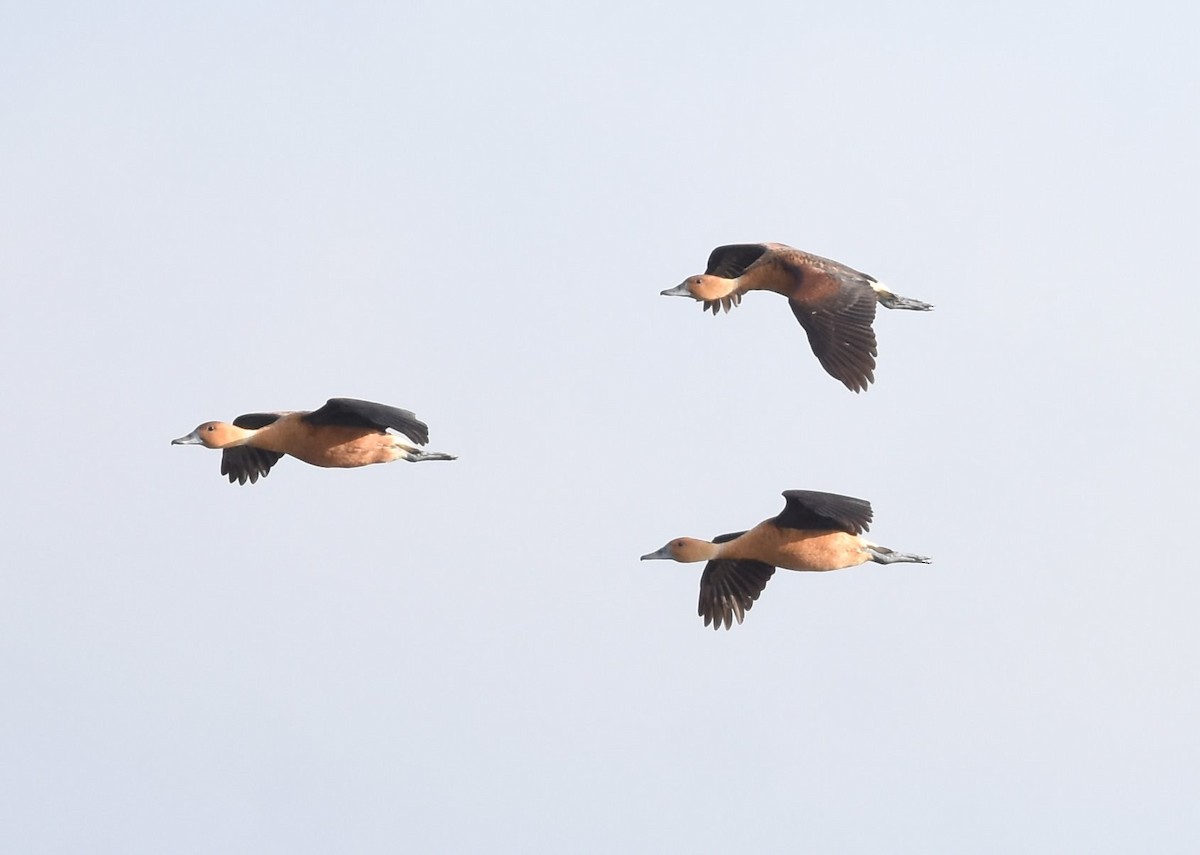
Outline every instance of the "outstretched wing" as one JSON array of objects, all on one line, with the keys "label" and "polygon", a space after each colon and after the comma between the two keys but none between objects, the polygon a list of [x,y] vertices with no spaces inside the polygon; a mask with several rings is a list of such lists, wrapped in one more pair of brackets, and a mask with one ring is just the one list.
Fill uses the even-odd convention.
[{"label": "outstretched wing", "polygon": [[872,325],[876,314],[877,296],[872,284],[873,278],[837,262],[797,250],[790,250],[779,255],[779,262],[790,269],[797,285],[789,298],[789,305],[808,337],[811,348],[827,372],[854,392],[864,391],[873,380],[877,345]]},{"label": "outstretched wing", "polygon": [[316,425],[346,426],[372,428],[381,432],[391,429],[398,431],[417,444],[424,445],[429,441],[428,426],[416,418],[415,414],[409,411],[377,403],[348,398],[332,398],[322,407],[301,417],[305,422]]},{"label": "outstretched wing", "polygon": [[775,571],[775,567],[764,562],[745,559],[714,559],[707,563],[700,582],[698,614],[703,617],[705,626],[712,625],[715,631],[723,627],[730,629],[735,619],[741,625],[746,612],[750,609]]},{"label": "outstretched wing", "polygon": [[864,391],[873,382],[877,345],[872,326],[876,310],[876,298],[874,292],[869,289],[840,291],[817,307],[789,298],[789,306],[806,333],[812,350],[826,371],[853,392]]},{"label": "outstretched wing", "polygon": [[720,246],[713,250],[708,260],[706,274],[726,278],[736,278],[740,276],[763,255],[770,249],[766,244],[737,244]]},{"label": "outstretched wing", "polygon": [[837,530],[860,535],[868,530],[873,517],[871,505],[866,500],[829,493],[803,490],[789,490],[782,493],[786,501],[784,510],[770,522],[780,527],[801,530]]},{"label": "outstretched wing", "polygon": [[221,474],[228,476],[230,483],[238,483],[244,485],[247,481],[255,484],[260,476],[265,477],[276,462],[284,455],[280,452],[276,452],[245,445],[227,448],[222,451]]}]

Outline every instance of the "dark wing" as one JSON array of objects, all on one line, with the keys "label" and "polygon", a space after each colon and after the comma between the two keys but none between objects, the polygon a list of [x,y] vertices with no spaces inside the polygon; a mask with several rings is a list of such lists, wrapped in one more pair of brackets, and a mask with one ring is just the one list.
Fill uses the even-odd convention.
[{"label": "dark wing", "polygon": [[877,302],[873,290],[866,288],[839,291],[816,307],[790,298],[789,304],[796,318],[805,330],[812,350],[828,373],[852,391],[864,391],[874,379],[873,372],[876,364],[877,342],[872,328]]},{"label": "dark wing", "polygon": [[789,490],[782,493],[786,501],[785,509],[770,521],[779,527],[800,530],[837,530],[860,535],[868,530],[873,517],[871,505],[866,500],[829,493],[803,490]]},{"label": "dark wing", "polygon": [[714,543],[722,543],[734,540],[746,533],[746,531],[724,534],[723,534],[713,538],[711,542]]},{"label": "dark wing", "polygon": [[795,316],[807,334],[811,348],[827,372],[854,392],[864,391],[873,380],[877,345],[872,326],[876,311],[877,296],[872,284],[873,278],[836,262],[790,248],[776,255],[777,263],[788,269],[797,284],[789,298],[789,304]]},{"label": "dark wing", "polygon": [[253,484],[261,476],[265,477],[276,462],[282,457],[284,453],[265,450],[246,445],[227,448],[222,451],[221,474],[228,476],[230,483],[236,482],[243,485],[248,481]]},{"label": "dark wing", "polygon": [[278,420],[284,413],[252,413],[238,416],[233,422],[234,426],[256,430],[267,426]]},{"label": "dark wing", "polygon": [[701,577],[698,612],[704,619],[705,626],[712,625],[715,630],[732,627],[734,620],[741,624],[745,614],[752,606],[775,571],[776,567],[760,561],[745,559],[716,559],[708,562]]},{"label": "dark wing", "polygon": [[423,445],[429,441],[428,427],[409,411],[381,404],[349,398],[332,398],[322,407],[301,417],[304,421],[314,425],[345,426],[371,428],[381,431],[392,429],[401,433],[416,443]]},{"label": "dark wing", "polygon": [[765,244],[738,244],[721,246],[713,250],[708,260],[706,274],[726,278],[736,278],[740,276],[754,263],[770,249]]}]

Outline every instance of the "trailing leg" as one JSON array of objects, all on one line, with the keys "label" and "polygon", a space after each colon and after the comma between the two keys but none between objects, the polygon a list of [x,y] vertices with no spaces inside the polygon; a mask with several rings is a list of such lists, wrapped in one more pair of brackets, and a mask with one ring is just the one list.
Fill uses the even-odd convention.
[{"label": "trailing leg", "polygon": [[878,302],[885,307],[891,309],[897,309],[923,311],[929,311],[933,309],[933,305],[915,299],[903,297],[889,291],[878,283],[872,282],[872,286],[876,292]]},{"label": "trailing leg", "polygon": [[868,545],[864,548],[874,562],[882,564],[901,563],[931,563],[932,558],[913,554],[899,552],[877,545]]},{"label": "trailing leg", "polygon": [[458,456],[450,454],[435,452],[427,452],[413,449],[406,452],[404,459],[410,462],[420,462],[434,460],[455,460]]}]

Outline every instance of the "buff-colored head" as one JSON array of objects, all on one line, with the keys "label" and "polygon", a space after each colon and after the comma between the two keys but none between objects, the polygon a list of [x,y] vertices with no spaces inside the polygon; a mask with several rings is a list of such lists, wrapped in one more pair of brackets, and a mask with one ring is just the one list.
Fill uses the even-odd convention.
[{"label": "buff-colored head", "polygon": [[709,560],[715,557],[716,545],[710,542],[688,537],[682,537],[671,541],[657,551],[641,556],[641,560],[662,559],[668,559],[683,563],[688,563]]},{"label": "buff-colored head", "polygon": [[219,449],[242,444],[252,432],[220,421],[210,421],[200,425],[188,435],[172,440],[171,445],[202,445],[209,448]]},{"label": "buff-colored head", "polygon": [[696,300],[707,301],[717,300],[729,293],[731,289],[732,280],[706,274],[690,277],[674,288],[665,290],[659,293],[665,296],[689,296]]}]

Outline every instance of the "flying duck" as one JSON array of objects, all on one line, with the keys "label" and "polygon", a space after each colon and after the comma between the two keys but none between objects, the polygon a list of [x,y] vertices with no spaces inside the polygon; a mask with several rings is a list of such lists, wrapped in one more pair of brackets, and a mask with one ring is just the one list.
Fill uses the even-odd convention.
[{"label": "flying duck", "polygon": [[830,493],[790,489],[782,494],[787,502],[782,512],[746,531],[718,536],[712,542],[687,537],[674,539],[655,552],[641,556],[641,560],[668,559],[683,563],[708,561],[701,577],[698,612],[707,626],[730,628],[735,618],[739,625],[777,568],[801,571],[826,571],[855,566],[870,561],[882,564],[901,563],[931,563],[929,557],[899,552],[867,541],[859,535],[868,530],[873,515],[870,503],[864,500]]},{"label": "flying duck", "polygon": [[172,445],[199,445],[222,450],[221,474],[228,476],[230,483],[255,483],[261,475],[265,477],[280,458],[288,454],[312,465],[323,467],[349,468],[404,459],[410,462],[457,459],[454,455],[424,451],[417,447],[428,443],[428,427],[409,411],[381,404],[349,398],[333,398],[316,411],[255,413],[238,416],[232,424],[216,421],[203,423],[188,435],[172,440]]},{"label": "flying duck", "polygon": [[721,245],[711,252],[705,274],[690,277],[676,287],[662,291],[661,295],[693,297],[716,315],[721,308],[727,312],[740,303],[743,294],[752,290],[771,290],[786,297],[795,316],[806,332],[811,348],[827,372],[857,394],[873,382],[877,344],[872,325],[878,303],[890,309],[929,311],[932,305],[892,293],[881,286],[873,277],[833,261],[778,243]]}]

